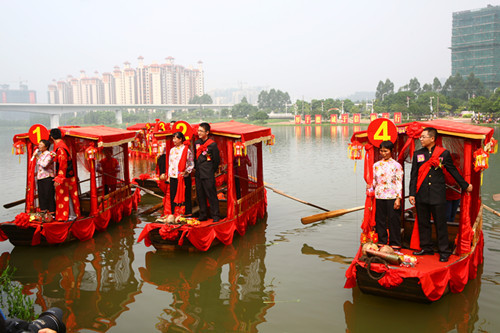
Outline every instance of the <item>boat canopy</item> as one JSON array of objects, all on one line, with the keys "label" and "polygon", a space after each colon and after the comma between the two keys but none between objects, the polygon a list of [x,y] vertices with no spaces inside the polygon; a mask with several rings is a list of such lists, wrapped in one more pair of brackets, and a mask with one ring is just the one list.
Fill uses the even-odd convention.
[{"label": "boat canopy", "polygon": [[120,145],[134,140],[136,133],[132,131],[117,128],[113,128],[104,126],[90,126],[88,127],[60,127],[61,131],[62,131],[64,136],[79,138],[97,141],[97,147],[111,147]]},{"label": "boat canopy", "polygon": [[228,136],[239,136],[241,140],[245,145],[249,145],[264,141],[270,140],[272,138],[271,129],[267,127],[258,126],[256,125],[246,124],[234,121],[228,121],[230,122],[215,123],[211,124],[211,133],[215,135]]}]

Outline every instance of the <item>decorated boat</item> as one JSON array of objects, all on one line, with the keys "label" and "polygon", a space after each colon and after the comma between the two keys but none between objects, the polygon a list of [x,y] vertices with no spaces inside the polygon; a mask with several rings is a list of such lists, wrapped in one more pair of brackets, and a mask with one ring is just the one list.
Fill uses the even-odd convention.
[{"label": "decorated boat", "polygon": [[[38,141],[49,139],[49,131],[42,125],[33,125],[27,133],[14,135],[14,149],[17,155],[27,154],[26,198],[20,201],[25,202],[25,209],[11,221],[0,223],[0,240],[9,240],[12,244],[31,246],[60,244],[78,240],[84,241],[93,237],[95,231],[105,230],[112,223],[116,223],[136,209],[140,198],[140,191],[134,191],[129,176],[128,143],[134,140],[135,132],[102,126],[80,127],[59,127],[67,155],[67,170],[73,169],[72,176],[63,181],[69,181],[69,188],[71,192],[56,200],[55,212],[41,210],[38,195],[38,190],[35,177],[36,158]],[[68,199],[72,203],[75,216],[61,212]],[[112,161],[113,168],[109,173],[104,165],[111,165],[104,160]],[[56,198],[60,190],[61,186],[56,186]]]},{"label": "decorated boat", "polygon": [[[210,138],[217,143],[220,154],[220,164],[216,176],[216,185],[219,201],[221,220],[214,223],[212,219],[205,221],[199,221],[197,217],[197,204],[196,197],[193,203],[193,216],[189,217],[178,215],[175,220],[170,223],[151,223],[145,226],[137,241],[144,240],[147,246],[152,245],[158,250],[169,251],[181,250],[194,251],[205,251],[218,243],[231,244],[236,230],[240,235],[244,235],[248,227],[265,218],[267,204],[266,191],[264,186],[262,149],[264,144],[272,145],[275,141],[270,128],[231,121],[211,124]],[[165,142],[167,156],[172,146],[172,132],[180,131],[184,133],[187,139],[196,139],[198,125],[191,125],[180,120],[174,124],[170,132],[157,133],[155,138]],[[165,194],[165,202],[164,217],[171,214],[168,196],[169,191],[167,183],[157,182]]]},{"label": "decorated boat", "polygon": [[157,132],[170,131],[170,124],[164,122],[159,119],[155,119],[155,123],[138,123],[127,127],[127,130],[136,132],[134,140],[130,141],[129,152],[131,157],[140,158],[155,158],[158,153],[162,151],[165,147],[160,144],[153,134]]},{"label": "decorated boat", "polygon": [[[483,250],[484,242],[482,228],[483,205],[481,199],[482,172],[488,168],[488,155],[497,151],[498,146],[491,128],[443,120],[413,122],[396,126],[392,123],[386,120],[369,126],[367,130],[354,133],[351,139],[349,155],[352,159],[364,159],[364,178],[367,183],[371,183],[373,176],[373,163],[379,159],[377,140],[389,140],[395,142],[393,158],[401,164],[406,172],[410,171],[413,153],[420,145],[419,138],[424,128],[432,127],[438,130],[437,146],[441,146],[449,150],[451,154],[458,154],[463,177],[468,183],[473,185],[473,191],[468,194],[462,194],[459,211],[454,221],[448,223],[448,236],[453,252],[448,262],[441,262],[439,254],[414,257],[412,252],[418,249],[418,229],[414,228],[416,215],[414,207],[405,207],[408,203],[402,200],[401,228],[403,247],[392,254],[378,249],[375,228],[375,200],[372,192],[367,192],[362,228],[360,248],[346,273],[346,288],[352,288],[357,284],[362,292],[372,294],[422,302],[436,301],[449,292],[456,293],[462,292],[468,281],[476,278],[478,267],[483,261]],[[434,244],[436,235],[432,226]],[[406,187],[403,183],[403,192]]]}]

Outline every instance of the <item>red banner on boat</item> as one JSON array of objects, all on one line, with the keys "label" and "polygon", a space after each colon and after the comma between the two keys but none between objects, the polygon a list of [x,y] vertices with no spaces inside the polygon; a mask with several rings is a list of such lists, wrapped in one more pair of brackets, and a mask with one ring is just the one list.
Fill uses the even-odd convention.
[{"label": "red banner on boat", "polygon": [[395,143],[397,139],[397,129],[394,123],[389,120],[384,118],[373,120],[368,127],[367,132],[368,138],[370,142],[373,146],[379,147],[382,141],[390,141]]}]

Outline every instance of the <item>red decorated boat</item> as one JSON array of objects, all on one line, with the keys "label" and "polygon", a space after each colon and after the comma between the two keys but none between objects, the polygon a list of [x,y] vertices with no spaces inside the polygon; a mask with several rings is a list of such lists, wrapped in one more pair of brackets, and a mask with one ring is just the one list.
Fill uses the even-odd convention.
[{"label": "red decorated boat", "polygon": [[[211,219],[199,222],[196,216],[197,206],[196,199],[193,203],[193,217],[182,219],[176,223],[150,223],[144,228],[137,241],[145,240],[147,246],[152,244],[157,250],[170,251],[180,250],[195,251],[205,251],[214,245],[220,243],[231,245],[235,231],[244,236],[248,227],[265,218],[267,204],[266,191],[264,187],[262,149],[263,144],[274,144],[274,138],[270,128],[231,121],[211,124],[210,138],[217,143],[221,160],[216,177],[216,184],[220,208],[221,220],[214,223]],[[179,122],[173,125],[174,131],[181,128],[193,142],[199,125],[191,125],[184,122]],[[172,146],[172,132],[156,133],[156,139],[165,141],[167,156]],[[165,195],[165,205],[164,216],[171,214],[168,195]],[[169,193],[168,185],[163,182],[158,182],[159,186],[165,193]]]},{"label": "red decorated boat", "polygon": [[155,119],[155,123],[139,123],[127,127],[127,130],[134,131],[136,134],[134,140],[131,141],[129,151],[131,157],[140,158],[155,158],[159,152],[166,147],[161,145],[155,137],[154,133],[166,131],[170,131],[170,124],[164,122],[159,119]]},{"label": "red decorated boat", "polygon": [[[133,191],[129,176],[128,143],[134,140],[135,132],[102,126],[80,127],[59,127],[62,134],[62,141],[66,144],[68,157],[68,165],[72,165],[74,176],[66,179],[71,182],[69,188],[73,190],[75,185],[77,192],[73,192],[76,204],[80,209],[80,214],[76,213],[76,219],[69,217],[63,219],[59,218],[68,214],[60,214],[63,203],[56,200],[56,212],[40,212],[35,175],[36,160],[34,156],[38,142],[42,139],[48,139],[48,131],[41,125],[34,125],[28,133],[14,135],[14,147],[18,155],[27,152],[27,174],[25,204],[24,212],[17,215],[13,221],[0,223],[0,240],[8,240],[15,245],[51,245],[65,243],[77,240],[83,241],[92,238],[95,231],[105,230],[109,224],[119,222],[123,216],[129,216],[140,200],[140,191]],[[100,168],[106,157],[114,160],[112,175],[106,173],[106,169]],[[61,198],[65,201],[71,200],[71,195]],[[58,185],[55,191],[59,191]]]},{"label": "red decorated boat", "polygon": [[[493,136],[494,129],[490,128],[443,120],[414,122],[397,126],[397,139],[392,156],[403,166],[405,172],[409,172],[411,167],[411,159],[422,131],[426,127],[435,127],[439,134],[436,145],[441,146],[460,156],[462,175],[467,182],[473,185],[473,191],[469,194],[462,194],[459,211],[454,222],[448,222],[449,241],[454,251],[447,262],[441,262],[438,254],[413,257],[412,252],[419,249],[418,244],[418,232],[413,233],[415,221],[415,207],[404,208],[406,203],[403,199],[402,206],[401,228],[403,247],[396,256],[378,255],[372,251],[363,251],[363,244],[371,240],[376,243],[374,212],[375,208],[375,200],[373,194],[367,193],[364,216],[362,226],[361,245],[358,252],[346,273],[346,288],[353,288],[356,284],[365,293],[404,299],[413,301],[428,302],[436,301],[449,292],[457,293],[462,291],[469,280],[476,278],[478,266],[482,263],[484,242],[482,228],[482,218],[483,206],[481,200],[482,173],[488,166],[487,160],[490,153],[497,152],[497,143]],[[351,151],[352,159],[361,159],[360,151],[364,150],[364,178],[367,183],[371,183],[373,176],[372,172],[374,161],[379,160],[378,151],[372,144],[369,130],[354,133],[351,140]],[[378,136],[387,134],[387,127],[379,129]],[[436,236],[433,228],[433,243]],[[417,258],[417,263],[412,263]]]}]

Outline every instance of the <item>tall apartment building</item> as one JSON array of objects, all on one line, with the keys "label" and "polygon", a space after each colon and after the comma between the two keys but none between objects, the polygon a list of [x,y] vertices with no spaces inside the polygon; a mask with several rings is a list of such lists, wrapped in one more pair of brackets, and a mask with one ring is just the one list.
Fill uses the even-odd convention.
[{"label": "tall apartment building", "polygon": [[492,90],[500,86],[500,6],[493,6],[489,5],[485,8],[457,12],[453,13],[452,40],[451,52],[452,56],[452,75],[459,73],[463,76],[468,76],[471,72],[482,81],[486,87]]},{"label": "tall apartment building", "polygon": [[193,69],[174,64],[174,58],[169,56],[164,64],[157,64],[145,65],[142,57],[138,57],[138,68],[132,68],[129,62],[125,62],[123,69],[116,65],[112,73],[103,73],[100,78],[97,73],[89,79],[82,70],[79,80],[69,76],[66,81],[62,80],[49,85],[49,104],[188,104],[190,99],[196,95],[200,96],[204,94],[204,78],[202,62],[198,62],[198,69]]}]

